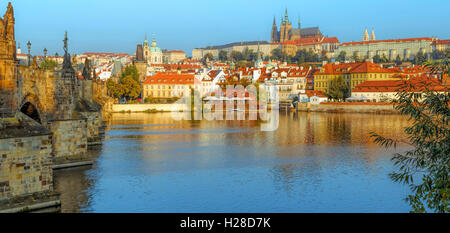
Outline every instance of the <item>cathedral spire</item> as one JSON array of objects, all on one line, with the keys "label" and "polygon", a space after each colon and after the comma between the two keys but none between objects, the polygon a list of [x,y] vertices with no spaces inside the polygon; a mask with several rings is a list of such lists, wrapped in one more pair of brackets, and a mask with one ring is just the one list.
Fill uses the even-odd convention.
[{"label": "cathedral spire", "polygon": [[149,45],[149,43],[147,37],[147,32],[145,33],[145,37],[144,44],[143,42],[144,47]]},{"label": "cathedral spire", "polygon": [[363,37],[363,41],[369,41],[369,36],[367,28],[365,28],[365,31]]},{"label": "cathedral spire", "polygon": [[157,45],[155,37],[155,33],[153,33],[153,36],[151,45],[152,47],[156,47]]},{"label": "cathedral spire", "polygon": [[285,20],[284,18],[285,24],[289,24],[289,20],[287,11],[287,7],[285,10]]},{"label": "cathedral spire", "polygon": [[371,40],[371,41],[375,41],[376,39],[374,30],[372,27]]}]

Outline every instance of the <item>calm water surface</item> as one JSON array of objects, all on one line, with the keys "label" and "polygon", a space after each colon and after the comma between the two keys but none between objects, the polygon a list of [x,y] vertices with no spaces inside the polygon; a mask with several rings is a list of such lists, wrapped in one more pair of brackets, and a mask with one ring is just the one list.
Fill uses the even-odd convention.
[{"label": "calm water surface", "polygon": [[112,115],[103,145],[91,152],[97,159],[93,167],[71,169],[55,172],[55,187],[61,194],[63,212],[407,212],[411,209],[403,199],[409,192],[408,187],[392,182],[387,175],[394,169],[390,160],[393,150],[387,151],[372,143],[368,133],[372,131],[391,137],[400,137],[407,122],[402,116],[393,115],[311,113],[288,114],[280,113],[280,122],[278,130],[273,132],[261,132],[259,123],[252,121],[177,121],[172,119],[170,113],[147,114],[143,113],[120,113]]}]

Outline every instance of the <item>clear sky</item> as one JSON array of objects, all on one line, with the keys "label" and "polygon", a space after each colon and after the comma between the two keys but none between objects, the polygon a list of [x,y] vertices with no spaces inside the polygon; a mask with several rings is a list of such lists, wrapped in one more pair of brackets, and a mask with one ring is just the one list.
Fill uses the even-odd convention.
[{"label": "clear sky", "polygon": [[[64,30],[69,32],[69,48],[72,53],[95,52],[123,52],[133,54],[137,43],[142,43],[146,31],[151,41],[151,34],[155,33],[159,48],[173,50],[183,50],[190,56],[193,48],[250,40],[270,40],[270,32],[274,15],[278,26],[287,6],[291,22],[296,26],[300,15],[302,27],[319,26],[323,34],[331,37],[336,36],[341,42],[360,41],[365,27],[374,28],[377,39],[409,38],[414,37],[438,37],[442,39],[450,39],[450,0],[378,0],[374,1],[354,0],[188,0],[166,0],[160,1],[142,0],[12,0],[16,19],[16,41],[21,44],[22,51],[26,51],[26,44],[29,39],[32,44],[32,55],[41,54],[44,47],[48,48],[49,54],[62,53]],[[4,14],[8,1],[0,0],[0,15]]]}]

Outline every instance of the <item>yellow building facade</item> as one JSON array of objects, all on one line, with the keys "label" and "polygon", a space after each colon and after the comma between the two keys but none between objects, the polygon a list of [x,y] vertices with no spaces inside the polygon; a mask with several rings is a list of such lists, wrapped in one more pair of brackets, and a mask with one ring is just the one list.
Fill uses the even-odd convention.
[{"label": "yellow building facade", "polygon": [[397,80],[398,78],[393,77],[395,73],[392,70],[383,68],[377,64],[366,61],[368,62],[348,63],[344,63],[340,64],[332,63],[327,64],[320,68],[320,71],[314,74],[314,90],[318,90],[323,92],[328,93],[332,82],[336,81],[340,76],[344,81],[350,88],[351,91],[358,85],[366,81],[389,80]]}]

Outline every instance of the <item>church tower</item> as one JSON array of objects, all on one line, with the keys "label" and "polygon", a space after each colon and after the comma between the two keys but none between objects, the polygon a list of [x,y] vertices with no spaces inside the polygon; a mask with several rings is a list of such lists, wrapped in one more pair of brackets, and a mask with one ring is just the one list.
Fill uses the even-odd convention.
[{"label": "church tower", "polygon": [[271,41],[272,43],[277,42],[279,42],[278,34],[279,36],[279,34],[276,23],[275,16],[274,16],[272,29],[271,34]]},{"label": "church tower", "polygon": [[283,19],[280,28],[280,42],[285,42],[283,41],[289,40],[289,35],[292,28],[292,26],[291,21],[290,23],[288,16],[287,9],[286,7],[285,14],[284,21]]},{"label": "church tower", "polygon": [[376,39],[374,31],[374,29],[372,29],[371,38],[370,40],[373,41],[377,40]]},{"label": "church tower", "polygon": [[150,48],[149,43],[147,39],[147,33],[145,33],[145,39],[143,43],[143,51],[144,59],[147,60],[149,59],[150,52]]},{"label": "church tower", "polygon": [[366,27],[363,37],[363,41],[369,41],[369,36],[367,28]]}]

